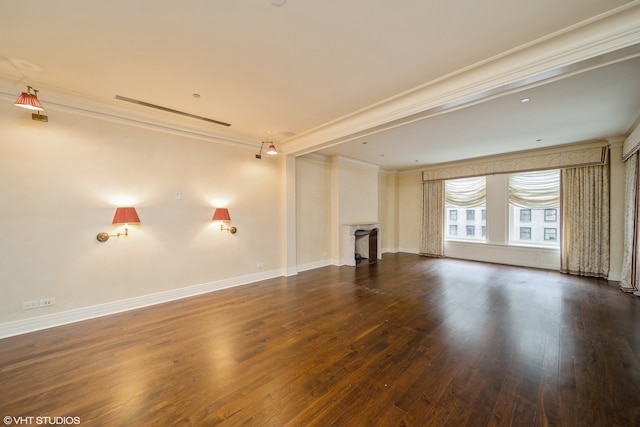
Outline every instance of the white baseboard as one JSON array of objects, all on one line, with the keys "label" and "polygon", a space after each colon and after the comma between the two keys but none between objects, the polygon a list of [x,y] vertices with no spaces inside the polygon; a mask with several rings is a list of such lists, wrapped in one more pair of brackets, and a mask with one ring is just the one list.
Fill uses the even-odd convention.
[{"label": "white baseboard", "polygon": [[322,261],[317,261],[309,263],[302,264],[297,266],[297,271],[300,272],[306,271],[327,266],[332,265],[332,264],[330,260],[320,260]]},{"label": "white baseboard", "polygon": [[242,276],[168,291],[92,306],[42,316],[0,324],[0,339],[81,321],[145,307],[233,287],[281,276],[282,270],[272,270],[250,275]]},{"label": "white baseboard", "polygon": [[283,269],[282,274],[282,276],[288,277],[292,276],[297,275],[299,271],[300,271],[298,267],[293,267],[289,268]]},{"label": "white baseboard", "polygon": [[419,254],[419,249],[417,248],[397,248],[399,249],[395,252],[404,253],[415,254]]}]

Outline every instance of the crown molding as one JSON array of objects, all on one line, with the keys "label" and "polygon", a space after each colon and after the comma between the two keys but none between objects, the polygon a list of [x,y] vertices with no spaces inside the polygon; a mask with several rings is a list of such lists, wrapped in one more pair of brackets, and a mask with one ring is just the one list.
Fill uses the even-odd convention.
[{"label": "crown molding", "polygon": [[311,161],[320,163],[329,164],[331,163],[331,157],[328,156],[323,154],[315,153],[310,153],[303,156],[298,157],[298,159]]},{"label": "crown molding", "polygon": [[[57,111],[96,119],[175,135],[245,148],[253,150],[259,147],[254,140],[239,138],[211,130],[211,125],[202,125],[194,119],[174,117],[169,113],[156,112],[152,110],[142,111],[142,107],[115,104],[115,100],[111,103],[62,90],[55,88],[39,85],[39,98],[45,108],[46,112]],[[9,76],[0,75],[0,100],[13,102],[26,85],[12,81]],[[47,95],[42,95],[43,90]]]},{"label": "crown molding", "polygon": [[463,69],[398,95],[295,136],[279,143],[288,154],[298,156],[419,120],[481,102],[502,95],[545,83],[584,71],[640,55],[640,1],[634,1],[624,6]]}]

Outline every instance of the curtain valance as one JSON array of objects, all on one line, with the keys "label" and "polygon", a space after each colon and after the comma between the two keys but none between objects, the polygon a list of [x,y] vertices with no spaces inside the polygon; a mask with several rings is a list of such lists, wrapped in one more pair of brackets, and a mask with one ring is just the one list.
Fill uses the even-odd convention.
[{"label": "curtain valance", "polygon": [[624,161],[628,160],[630,157],[640,149],[640,123],[632,132],[627,138],[624,142],[623,146],[622,159]]},{"label": "curtain valance", "polygon": [[445,165],[441,165],[422,171],[423,182],[438,180],[442,180],[507,173],[576,167],[601,165],[606,163],[609,145],[607,141],[600,141],[596,143],[585,144],[578,147],[559,149],[551,149],[531,151],[530,152],[496,156],[464,162],[453,163]]}]

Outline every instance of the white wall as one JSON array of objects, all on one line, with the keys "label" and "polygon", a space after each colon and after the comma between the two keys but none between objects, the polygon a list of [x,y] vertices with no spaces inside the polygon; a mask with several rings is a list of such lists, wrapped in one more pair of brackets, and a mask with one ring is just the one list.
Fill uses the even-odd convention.
[{"label": "white wall", "polygon": [[418,253],[419,249],[421,230],[422,194],[422,176],[420,171],[412,171],[410,172],[401,172],[398,177],[398,202],[399,208],[398,215],[399,221],[398,233],[399,247],[399,252]]},{"label": "white wall", "polygon": [[307,156],[296,158],[296,203],[297,237],[297,262],[299,271],[330,264],[331,238],[329,231],[331,227],[330,209],[331,205],[331,175],[330,164],[327,158],[320,156]]},{"label": "white wall", "polygon": [[[32,122],[30,113],[3,102],[0,106],[0,222],[0,324],[169,292],[194,286],[202,290],[281,274],[282,250],[280,241],[282,209],[281,162],[266,155],[259,161],[249,149],[192,139],[55,111],[49,112],[49,123]],[[129,237],[113,238],[101,244],[95,237],[100,231],[115,232],[120,229],[111,224],[116,205],[131,204],[137,208],[142,224],[131,227]],[[229,207],[233,225],[239,229],[236,235],[222,232],[211,221],[215,202]],[[56,297],[55,306],[22,311],[22,302]],[[179,190],[181,199],[174,198]]]},{"label": "white wall", "polygon": [[334,174],[337,178],[334,182],[335,186],[334,189],[338,194],[338,216],[340,224],[359,223],[369,223],[378,221],[378,174],[379,170],[378,166],[368,164],[361,162],[357,162],[335,156],[332,160]]},{"label": "white wall", "polygon": [[382,170],[379,175],[378,182],[378,218],[381,228],[380,236],[382,253],[398,251],[398,232],[399,228],[398,213],[398,172]]}]

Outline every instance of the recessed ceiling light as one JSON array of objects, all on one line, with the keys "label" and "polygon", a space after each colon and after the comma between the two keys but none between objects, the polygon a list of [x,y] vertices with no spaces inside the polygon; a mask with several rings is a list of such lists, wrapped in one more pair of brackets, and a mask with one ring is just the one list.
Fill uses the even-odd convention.
[{"label": "recessed ceiling light", "polygon": [[195,93],[191,95],[193,96],[193,97],[197,99],[201,97],[201,95],[197,93]]},{"label": "recessed ceiling light", "polygon": [[530,101],[531,99],[527,97],[523,98],[519,101],[522,103],[525,103]]},{"label": "recessed ceiling light", "polygon": [[369,142],[366,141],[363,141],[362,144],[365,145]]},{"label": "recessed ceiling light", "polygon": [[270,3],[276,6],[280,6],[287,2],[285,1],[287,0],[270,0]]},{"label": "recessed ceiling light", "polygon": [[541,142],[542,140],[543,139],[539,138],[535,141],[537,142]]}]

